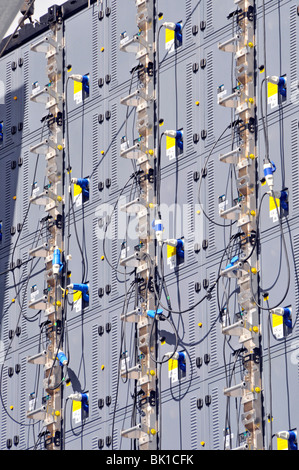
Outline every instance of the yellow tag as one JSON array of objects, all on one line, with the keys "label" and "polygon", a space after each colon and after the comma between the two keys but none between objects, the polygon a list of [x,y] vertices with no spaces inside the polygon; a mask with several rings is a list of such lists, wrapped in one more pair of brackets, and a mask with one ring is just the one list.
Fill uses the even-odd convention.
[{"label": "yellow tag", "polygon": [[287,439],[285,439],[277,438],[277,450],[288,450],[288,443]]},{"label": "yellow tag", "polygon": [[269,98],[277,94],[278,94],[278,85],[268,82],[268,98]]},{"label": "yellow tag", "polygon": [[272,324],[273,328],[274,328],[283,324],[283,316],[281,315],[272,314]]},{"label": "yellow tag", "polygon": [[167,150],[172,148],[175,147],[176,143],[176,142],[175,138],[167,136],[166,137],[166,148]]},{"label": "yellow tag", "polygon": [[78,291],[74,291],[73,294],[73,302],[75,302],[79,300],[82,296],[82,292]]},{"label": "yellow tag", "polygon": [[169,245],[167,245],[167,258],[168,258],[172,257],[176,255],[176,247],[173,247]]},{"label": "yellow tag", "polygon": [[74,197],[75,197],[82,193],[82,189],[79,185],[75,184],[74,185]]},{"label": "yellow tag", "polygon": [[83,87],[82,82],[74,81],[74,95],[80,92],[82,92]]},{"label": "yellow tag", "polygon": [[172,41],[174,41],[175,37],[175,31],[171,30],[166,28],[165,33],[165,43],[167,44]]},{"label": "yellow tag", "polygon": [[178,360],[170,359],[168,362],[168,370],[170,371],[178,368]]},{"label": "yellow tag", "polygon": [[275,210],[276,210],[276,206],[277,205],[278,210],[280,207],[280,199],[278,199],[276,198],[276,205],[275,202],[273,197],[270,197],[269,200],[269,207],[270,211]]},{"label": "yellow tag", "polygon": [[81,401],[79,401],[73,400],[73,412],[77,411],[81,409]]}]

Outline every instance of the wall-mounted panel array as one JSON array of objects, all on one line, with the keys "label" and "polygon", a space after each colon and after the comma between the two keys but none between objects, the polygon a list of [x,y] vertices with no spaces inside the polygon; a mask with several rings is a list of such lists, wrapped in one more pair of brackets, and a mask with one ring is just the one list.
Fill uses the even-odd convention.
[{"label": "wall-mounted panel array", "polygon": [[0,397],[1,449],[96,450],[166,450],[297,449],[296,391],[298,386],[298,361],[299,189],[297,44],[299,21],[297,0],[225,0],[159,0],[70,0],[47,11],[38,25],[26,24],[6,47],[0,59],[0,184]]}]

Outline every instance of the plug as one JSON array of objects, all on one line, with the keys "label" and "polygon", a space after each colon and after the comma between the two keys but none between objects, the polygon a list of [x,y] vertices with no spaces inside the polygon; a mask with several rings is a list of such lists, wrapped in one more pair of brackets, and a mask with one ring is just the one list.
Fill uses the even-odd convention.
[{"label": "plug", "polygon": [[173,247],[176,247],[176,252],[178,257],[183,258],[184,258],[184,240],[182,239],[168,239],[163,242],[166,244]]},{"label": "plug", "polygon": [[71,181],[72,183],[77,185],[81,187],[83,195],[85,198],[89,198],[89,179],[85,178],[72,178]]},{"label": "plug", "polygon": [[278,438],[288,440],[289,445],[291,450],[297,450],[297,431],[280,431],[274,434]]},{"label": "plug", "polygon": [[84,301],[87,302],[89,302],[89,293],[88,295],[89,289],[89,285],[87,284],[78,284],[74,283],[67,286],[68,289],[72,289],[74,291],[78,291],[82,292],[82,296]]},{"label": "plug", "polygon": [[274,182],[274,178],[273,175],[276,170],[276,167],[274,163],[272,162],[271,162],[264,163],[264,167],[263,165],[264,171],[264,178],[269,187],[270,191],[273,191]]},{"label": "plug", "polygon": [[286,93],[287,79],[285,76],[268,76],[267,79],[269,82],[278,86],[278,90],[280,94],[284,97],[286,97]]},{"label": "plug", "polygon": [[59,363],[61,366],[65,366],[69,363],[68,362],[67,358],[63,351],[59,350],[57,356],[58,361],[59,359]]},{"label": "plug", "polygon": [[75,81],[82,83],[84,91],[88,94],[89,94],[89,76],[87,75],[71,74],[73,75],[69,75],[69,78]]},{"label": "plug", "polygon": [[58,275],[62,270],[63,268],[63,264],[61,261],[61,251],[59,248],[55,248],[53,255],[52,266],[53,271],[54,275]]}]

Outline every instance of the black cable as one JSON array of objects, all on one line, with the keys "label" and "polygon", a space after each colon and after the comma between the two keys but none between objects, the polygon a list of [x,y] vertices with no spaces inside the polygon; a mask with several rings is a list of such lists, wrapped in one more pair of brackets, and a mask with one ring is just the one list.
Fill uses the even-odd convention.
[{"label": "black cable", "polygon": [[19,28],[22,27],[25,21],[29,16],[28,14],[35,1],[36,0],[32,0],[27,9],[23,15],[23,17],[22,17],[14,31],[9,37],[3,48],[0,53],[0,58],[1,58],[8,47],[12,40],[16,34]]}]

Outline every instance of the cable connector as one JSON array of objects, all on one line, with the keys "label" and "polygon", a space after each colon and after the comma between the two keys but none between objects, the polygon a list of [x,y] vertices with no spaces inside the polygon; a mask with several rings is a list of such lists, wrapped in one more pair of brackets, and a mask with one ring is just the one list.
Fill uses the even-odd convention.
[{"label": "cable connector", "polygon": [[68,396],[68,399],[70,399],[73,401],[78,401],[82,402],[82,407],[84,411],[88,413],[89,409],[89,405],[88,400],[89,402],[89,397],[87,393],[83,393],[77,392]]},{"label": "cable connector", "polygon": [[157,219],[152,222],[152,227],[156,233],[156,237],[159,244],[160,245],[162,244],[163,240],[163,224],[161,219]]},{"label": "cable connector", "polygon": [[292,319],[291,315],[292,313],[290,308],[284,307],[278,307],[271,310],[271,313],[275,315],[282,316],[284,324],[289,328],[292,329]]},{"label": "cable connector", "polygon": [[63,264],[61,260],[61,251],[59,248],[55,248],[53,255],[52,265],[53,273],[54,275],[58,275],[62,270],[63,268]]},{"label": "cable connector", "polygon": [[175,353],[171,353],[171,352],[165,354],[165,357],[171,358],[173,360],[177,360],[178,362],[179,369],[183,372],[186,372],[186,355],[184,351],[178,352],[177,350]]},{"label": "cable connector", "polygon": [[164,22],[163,25],[165,28],[171,30],[175,32],[175,36],[176,40],[180,43],[182,43],[182,24],[180,23],[168,22]]},{"label": "cable connector", "polygon": [[67,286],[68,289],[72,289],[74,291],[78,291],[82,292],[82,296],[84,301],[87,302],[89,302],[89,285],[87,284],[78,284],[74,283]]},{"label": "cable connector", "polygon": [[60,350],[59,349],[57,356],[57,358],[59,361],[60,366],[65,366],[69,363],[68,362],[67,358],[64,352]]},{"label": "cable connector", "polygon": [[75,81],[82,83],[83,88],[86,93],[89,94],[89,76],[87,75],[71,74],[73,75],[69,75],[68,79],[69,78]]},{"label": "cable connector", "polygon": [[164,130],[164,135],[175,139],[176,140],[176,144],[182,151],[183,147],[183,131],[177,130],[166,130],[165,132]]},{"label": "cable connector", "polygon": [[269,163],[264,163],[264,167],[263,165],[264,171],[264,180],[268,185],[271,192],[273,189],[274,183],[274,179],[273,175],[276,170],[276,167],[274,163],[272,162],[267,162]]},{"label": "cable connector", "polygon": [[157,314],[159,316],[163,314],[163,309],[158,309],[156,310],[149,310],[147,311],[147,315],[151,318],[155,318]]},{"label": "cable connector", "polygon": [[77,185],[81,187],[83,196],[86,198],[89,198],[89,179],[85,178],[72,178],[71,181],[72,183]]},{"label": "cable connector", "polygon": [[297,431],[282,431],[275,433],[275,435],[278,438],[288,440],[290,450],[297,450]]},{"label": "cable connector", "polygon": [[181,258],[184,258],[184,240],[182,239],[168,239],[163,242],[166,244],[173,247],[176,247],[176,251],[177,255]]},{"label": "cable connector", "polygon": [[268,76],[267,79],[267,81],[278,86],[278,92],[282,95],[280,96],[286,97],[286,93],[287,79],[285,76]]}]

